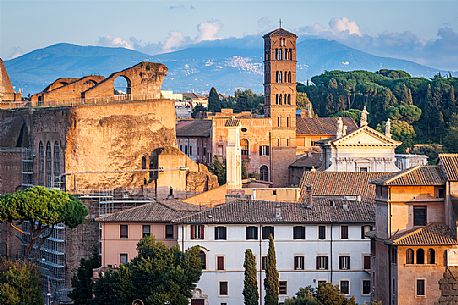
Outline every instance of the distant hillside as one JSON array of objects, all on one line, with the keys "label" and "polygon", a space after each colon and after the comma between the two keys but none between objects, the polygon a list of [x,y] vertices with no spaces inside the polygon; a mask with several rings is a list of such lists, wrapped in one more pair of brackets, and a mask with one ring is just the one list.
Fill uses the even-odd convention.
[{"label": "distant hillside", "polygon": [[[79,77],[90,74],[100,74],[105,76],[145,60],[155,61],[163,63],[170,69],[163,88],[181,92],[187,91],[208,92],[213,85],[220,92],[230,94],[237,88],[250,88],[257,92],[262,92],[263,55],[263,42],[259,36],[248,36],[241,39],[228,39],[204,42],[179,51],[153,56],[136,51],[123,48],[115,48],[91,46],[82,46],[62,43],[39,49],[5,62],[6,67],[14,86],[23,89],[25,94],[39,92],[58,77]],[[385,57],[375,56],[349,47],[335,41],[315,38],[304,38],[298,42],[297,51],[298,72],[297,81],[303,82],[315,75],[321,74],[326,70],[342,70],[347,71],[359,69],[376,71],[382,68],[404,70],[415,76],[423,76],[430,77],[436,74],[439,70],[408,61]]]}]

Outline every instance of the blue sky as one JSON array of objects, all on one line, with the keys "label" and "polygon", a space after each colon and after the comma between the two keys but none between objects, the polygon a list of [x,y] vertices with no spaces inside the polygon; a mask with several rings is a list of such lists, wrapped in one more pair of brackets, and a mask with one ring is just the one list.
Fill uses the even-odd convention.
[{"label": "blue sky", "polygon": [[[0,57],[7,59],[54,43],[65,42],[86,45],[123,46],[151,54],[178,49],[200,41],[264,33],[277,26],[279,17],[283,19],[284,27],[302,35],[313,35],[339,40],[349,45],[375,54],[401,57],[443,67],[458,66],[458,51],[458,0],[389,0],[383,1],[369,0],[271,1],[251,0],[215,1],[107,0],[76,1],[66,0],[31,1],[15,0],[0,0]],[[438,49],[441,60],[431,58]]]}]

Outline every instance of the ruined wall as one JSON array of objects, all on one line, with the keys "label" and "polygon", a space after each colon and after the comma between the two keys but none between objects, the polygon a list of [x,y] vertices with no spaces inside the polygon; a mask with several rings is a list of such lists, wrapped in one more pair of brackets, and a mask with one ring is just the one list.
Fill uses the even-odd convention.
[{"label": "ruined wall", "polygon": [[0,194],[8,193],[13,192],[19,188],[22,183],[22,168],[21,164],[22,158],[22,148],[14,148],[10,149],[4,148],[0,148]]},{"label": "ruined wall", "polygon": [[0,57],[0,101],[21,101],[21,93],[16,93],[14,90],[8,75],[2,59]]},{"label": "ruined wall", "polygon": [[128,86],[126,94],[132,96],[132,99],[161,99],[161,86],[167,72],[167,67],[158,63],[142,62],[134,66],[126,69],[122,71],[111,74],[109,77],[97,85],[83,93],[82,97],[86,99],[92,99],[104,97],[114,97],[114,82],[116,78],[123,77],[126,79]]},{"label": "ruined wall", "polygon": [[80,174],[69,174],[66,180],[67,190],[82,189],[107,188],[142,188],[144,181],[145,173],[117,172],[116,171],[142,170],[142,156],[149,156],[154,149],[166,146],[174,146],[176,142],[175,135],[175,113],[173,100],[150,100],[148,101],[132,101],[120,103],[112,103],[104,105],[79,106],[71,108],[71,116],[69,129],[66,135],[65,170],[68,173],[80,172]]}]

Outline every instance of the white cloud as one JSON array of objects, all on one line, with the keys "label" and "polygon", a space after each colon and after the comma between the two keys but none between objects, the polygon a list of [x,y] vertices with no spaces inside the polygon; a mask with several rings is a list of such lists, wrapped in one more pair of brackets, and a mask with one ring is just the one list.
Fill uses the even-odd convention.
[{"label": "white cloud", "polygon": [[105,36],[103,36],[98,38],[98,45],[112,47],[123,47],[129,49],[134,49],[132,43],[119,37],[113,37],[109,35]]},{"label": "white cloud", "polygon": [[360,28],[356,22],[351,20],[347,17],[343,17],[341,18],[332,18],[329,22],[329,28],[335,33],[346,33],[350,35],[353,35],[362,36],[362,32],[361,32]]},{"label": "white cloud", "polygon": [[198,33],[197,38],[196,36],[195,42],[199,42],[207,40],[213,40],[218,39],[218,35],[221,29],[221,24],[217,21],[206,21],[208,22],[203,22],[197,25]]},{"label": "white cloud", "polygon": [[7,57],[7,59],[12,59],[20,56],[24,54],[24,53],[20,47],[16,46],[16,47],[11,48],[11,52],[10,53]]},{"label": "white cloud", "polygon": [[170,51],[178,48],[184,44],[182,43],[186,40],[185,39],[184,35],[180,32],[171,32],[164,42],[162,48],[163,51]]}]

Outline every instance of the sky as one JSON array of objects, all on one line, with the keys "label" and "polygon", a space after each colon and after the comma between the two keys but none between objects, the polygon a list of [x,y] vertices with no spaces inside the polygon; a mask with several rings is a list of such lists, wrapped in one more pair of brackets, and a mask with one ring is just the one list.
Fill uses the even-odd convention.
[{"label": "sky", "polygon": [[89,1],[63,0],[0,0],[0,58],[10,59],[36,49],[61,42],[85,45],[120,46],[141,51],[148,54],[156,54],[176,50],[201,41],[261,34],[278,27],[278,21],[281,17],[283,27],[302,36],[311,35],[340,41],[350,46],[378,55],[398,57],[445,69],[458,69],[458,0],[340,0],[336,1],[326,0],[264,0],[200,1],[126,0],[93,0]]}]

